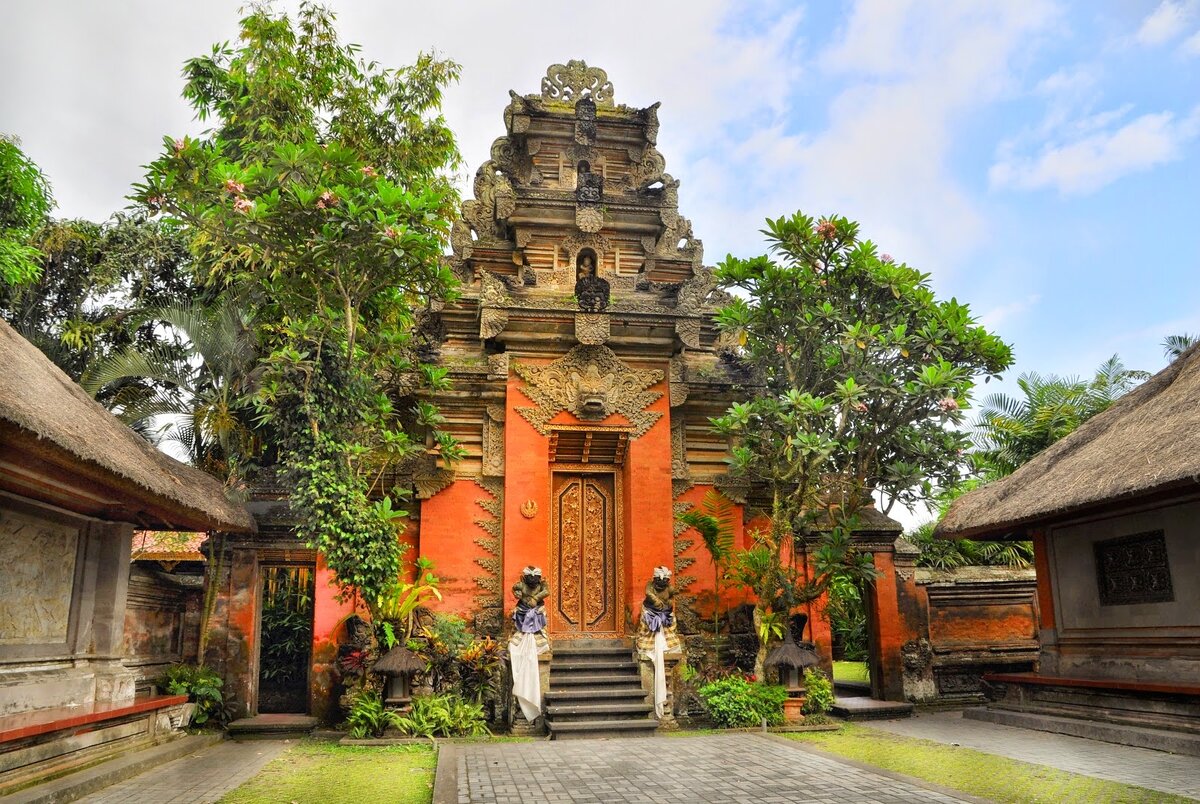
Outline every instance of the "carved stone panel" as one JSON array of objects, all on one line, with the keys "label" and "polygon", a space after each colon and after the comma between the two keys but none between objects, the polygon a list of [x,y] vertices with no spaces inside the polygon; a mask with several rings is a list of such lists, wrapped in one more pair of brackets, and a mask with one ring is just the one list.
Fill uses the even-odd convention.
[{"label": "carved stone panel", "polygon": [[497,405],[488,405],[484,421],[482,452],[483,452],[482,471],[483,476],[503,476],[505,468],[504,441],[504,427],[505,411],[503,406]]},{"label": "carved stone panel", "polygon": [[576,338],[581,344],[590,345],[602,345],[608,341],[610,334],[610,317],[605,313],[581,313],[575,314],[575,332]]},{"label": "carved stone panel", "polygon": [[549,421],[561,411],[567,411],[584,420],[600,421],[615,413],[623,414],[634,427],[631,438],[639,437],[649,430],[663,414],[644,409],[661,397],[661,393],[645,390],[663,379],[663,371],[633,369],[619,359],[613,351],[604,346],[581,345],[575,347],[562,357],[545,366],[514,365],[516,373],[526,382],[525,393],[535,403],[535,407],[521,407],[516,410],[543,435],[549,435]]},{"label": "carved stone panel", "polygon": [[0,645],[28,645],[66,642],[74,581],[78,534],[76,528],[9,511],[0,511],[0,565],[4,566],[4,593],[0,598]]},{"label": "carved stone panel", "polygon": [[551,65],[541,83],[541,97],[547,100],[568,102],[573,104],[583,97],[589,97],[596,105],[610,107],[614,105],[613,95],[614,91],[613,86],[603,69],[590,67],[583,60],[569,60],[566,65],[558,64]]},{"label": "carved stone panel", "polygon": [[1102,606],[1170,602],[1175,600],[1164,531],[1156,530],[1097,542],[1094,546],[1100,602]]}]

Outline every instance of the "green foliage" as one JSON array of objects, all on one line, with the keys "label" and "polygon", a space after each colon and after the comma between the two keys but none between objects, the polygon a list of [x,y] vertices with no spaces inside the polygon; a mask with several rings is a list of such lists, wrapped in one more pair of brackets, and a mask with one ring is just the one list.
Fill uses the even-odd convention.
[{"label": "green foliage", "polygon": [[503,662],[503,645],[487,636],[475,640],[458,654],[460,684],[463,698],[481,704],[488,696],[495,696],[499,691],[500,673]]},{"label": "green foliage", "polygon": [[787,690],[782,686],[751,682],[741,675],[732,675],[702,686],[697,692],[715,725],[727,728],[742,728],[758,726],[765,720],[768,725],[780,725],[783,721],[783,703],[787,696]]},{"label": "green foliage", "polygon": [[369,687],[364,687],[350,693],[351,699],[351,706],[344,725],[351,739],[379,738],[389,729],[403,730],[402,719],[399,713],[385,708],[379,691]]},{"label": "green foliage", "polygon": [[836,576],[831,581],[827,600],[826,613],[830,622],[832,634],[836,642],[841,644],[843,658],[847,661],[865,661],[868,654],[868,643],[866,613],[862,591],[852,579]]},{"label": "green foliage", "polygon": [[1081,424],[1109,407],[1115,401],[1149,376],[1147,372],[1127,369],[1116,354],[1099,367],[1090,382],[1074,377],[1044,376],[1034,373],[1021,375],[1017,382],[1022,394],[1019,398],[996,393],[987,397],[974,430],[975,451],[971,455],[972,462],[986,480],[1010,474],[1047,447],[1072,432]]},{"label": "green foliage", "polygon": [[718,491],[712,489],[706,493],[699,506],[676,515],[676,521],[698,531],[713,563],[714,573],[714,590],[713,621],[716,650],[720,651],[720,600],[721,582],[734,549],[734,517],[737,511],[731,501]]},{"label": "green foliage", "polygon": [[[765,256],[748,259],[727,258],[716,270],[720,287],[738,292],[718,313],[718,326],[741,345],[729,357],[745,369],[748,398],[712,421],[715,431],[733,441],[731,471],[763,486],[771,493],[771,531],[755,535],[753,563],[752,572],[739,572],[764,605],[788,613],[794,603],[818,598],[839,573],[865,583],[875,575],[869,561],[854,550],[851,538],[859,514],[879,493],[886,513],[896,501],[910,506],[927,495],[932,485],[948,486],[957,480],[967,436],[957,429],[979,374],[994,378],[1012,363],[1011,348],[973,320],[969,308],[955,300],[937,301],[927,275],[876,251],[874,243],[860,239],[858,225],[842,217],[815,219],[800,214],[769,221],[764,232],[778,261]],[[800,553],[807,557],[808,567],[797,566]]]},{"label": "green foliage", "polygon": [[403,493],[381,483],[390,465],[420,456],[428,438],[434,458],[451,463],[463,453],[428,406],[401,402],[420,388],[446,388],[446,375],[419,364],[432,342],[421,325],[431,318],[433,305],[455,297],[456,280],[442,260],[457,196],[450,181],[460,155],[439,111],[443,87],[458,78],[458,65],[423,55],[411,66],[393,71],[359,58],[356,46],[340,43],[330,11],[305,1],[294,19],[257,4],[243,20],[236,49],[221,45],[186,64],[184,94],[201,119],[214,125],[202,138],[169,138],[135,194],[139,202],[189,226],[206,283],[229,288],[249,303],[260,359],[253,398],[257,426],[267,432],[292,486],[292,510],[298,517],[297,535],[324,554],[344,594],[374,601],[387,594],[400,571]]},{"label": "green foliage", "polygon": [[46,219],[53,204],[48,184],[40,169],[22,151],[12,139],[0,135],[0,286],[25,284],[36,280],[41,272],[40,252],[31,241],[33,235]]},{"label": "green foliage", "polygon": [[280,686],[306,680],[313,635],[312,576],[310,571],[292,567],[272,567],[265,570],[271,574],[264,586],[261,621],[260,678]]},{"label": "green foliage", "polygon": [[825,673],[818,668],[811,667],[804,670],[805,701],[802,707],[802,712],[807,715],[823,715],[833,706],[835,696],[833,683]]},{"label": "green foliage", "polygon": [[420,645],[418,652],[426,661],[429,668],[430,683],[436,693],[450,692],[461,680],[459,662],[460,655],[472,643],[472,638],[463,619],[451,614],[435,613],[431,624],[422,631],[423,644]]},{"label": "green foliage", "polygon": [[431,696],[413,698],[411,712],[398,719],[398,727],[403,733],[413,736],[479,736],[489,734],[482,705],[451,694],[442,694]]},{"label": "green foliage", "polygon": [[1162,342],[1165,358],[1166,356],[1171,363],[1190,347],[1200,342],[1200,336],[1185,333],[1167,336]]},{"label": "green foliage", "polygon": [[373,620],[381,626],[387,636],[383,640],[388,649],[402,641],[407,642],[412,636],[414,615],[418,609],[431,599],[442,600],[441,594],[438,589],[439,579],[433,572],[433,562],[427,558],[419,556],[415,562],[416,581],[403,583],[398,578],[370,603]]},{"label": "green foliage", "polygon": [[224,725],[226,718],[222,688],[223,680],[215,671],[207,667],[187,664],[176,664],[167,668],[155,682],[170,695],[187,695],[190,701],[197,705],[190,724],[198,726],[214,725]]}]

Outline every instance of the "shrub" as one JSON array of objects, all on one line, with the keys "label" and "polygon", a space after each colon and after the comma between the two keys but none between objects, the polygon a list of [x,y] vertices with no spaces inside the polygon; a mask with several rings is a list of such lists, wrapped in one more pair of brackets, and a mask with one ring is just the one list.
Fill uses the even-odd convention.
[{"label": "shrub", "polygon": [[787,696],[787,690],[781,686],[750,682],[744,676],[734,675],[705,685],[699,689],[698,693],[715,725],[728,728],[742,728],[760,725],[765,720],[768,725],[780,725],[783,721],[783,703]]},{"label": "shrub", "polygon": [[351,739],[364,739],[370,737],[381,737],[388,728],[403,730],[402,719],[397,712],[385,709],[379,692],[369,687],[351,693],[351,705],[345,725]]},{"label": "shrub", "polygon": [[488,697],[497,693],[503,660],[502,656],[503,646],[491,637],[484,637],[473,642],[458,655],[459,671],[462,694],[465,699],[481,703]]},{"label": "shrub", "polygon": [[449,693],[459,685],[459,672],[458,659],[460,655],[471,643],[472,639],[467,629],[465,621],[453,615],[435,614],[430,625],[423,630],[421,635],[424,639],[424,643],[419,652],[429,665],[430,683],[436,693]]},{"label": "shrub", "polygon": [[186,664],[176,664],[169,667],[155,682],[170,695],[187,695],[190,701],[197,705],[191,720],[191,725],[201,726],[210,725],[224,725],[228,718],[221,689],[224,680],[214,670],[201,666]]},{"label": "shrub", "polygon": [[406,734],[414,736],[476,736],[488,734],[483,708],[480,704],[464,700],[456,695],[435,695],[413,699],[411,712],[397,720],[397,727]]},{"label": "shrub", "polygon": [[834,685],[821,669],[809,667],[804,671],[804,680],[806,692],[806,699],[801,711],[807,715],[822,715],[830,709],[834,702]]}]

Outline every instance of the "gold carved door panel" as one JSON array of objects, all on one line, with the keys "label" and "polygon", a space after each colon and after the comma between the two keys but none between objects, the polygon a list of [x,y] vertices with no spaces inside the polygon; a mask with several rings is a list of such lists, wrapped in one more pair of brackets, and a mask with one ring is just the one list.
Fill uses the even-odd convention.
[{"label": "gold carved door panel", "polygon": [[557,474],[553,475],[552,576],[553,583],[551,629],[558,634],[611,634],[617,632],[619,611],[618,576],[617,500],[613,475],[609,474]]}]

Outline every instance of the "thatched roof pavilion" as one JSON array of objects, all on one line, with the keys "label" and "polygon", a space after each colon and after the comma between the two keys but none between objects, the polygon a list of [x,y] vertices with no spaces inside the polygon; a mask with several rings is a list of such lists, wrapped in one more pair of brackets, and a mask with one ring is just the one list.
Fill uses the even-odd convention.
[{"label": "thatched roof pavilion", "polygon": [[243,506],[226,498],[222,485],[215,479],[164,454],[124,425],[10,326],[0,320],[0,490],[108,521],[130,522],[147,529],[254,531],[255,522]]},{"label": "thatched roof pavilion", "polygon": [[1166,497],[1200,486],[1200,347],[1193,347],[1160,372],[1011,474],[969,493],[954,502],[937,529],[937,535],[954,538],[1027,539],[1027,527],[1125,505],[1131,501]]}]

